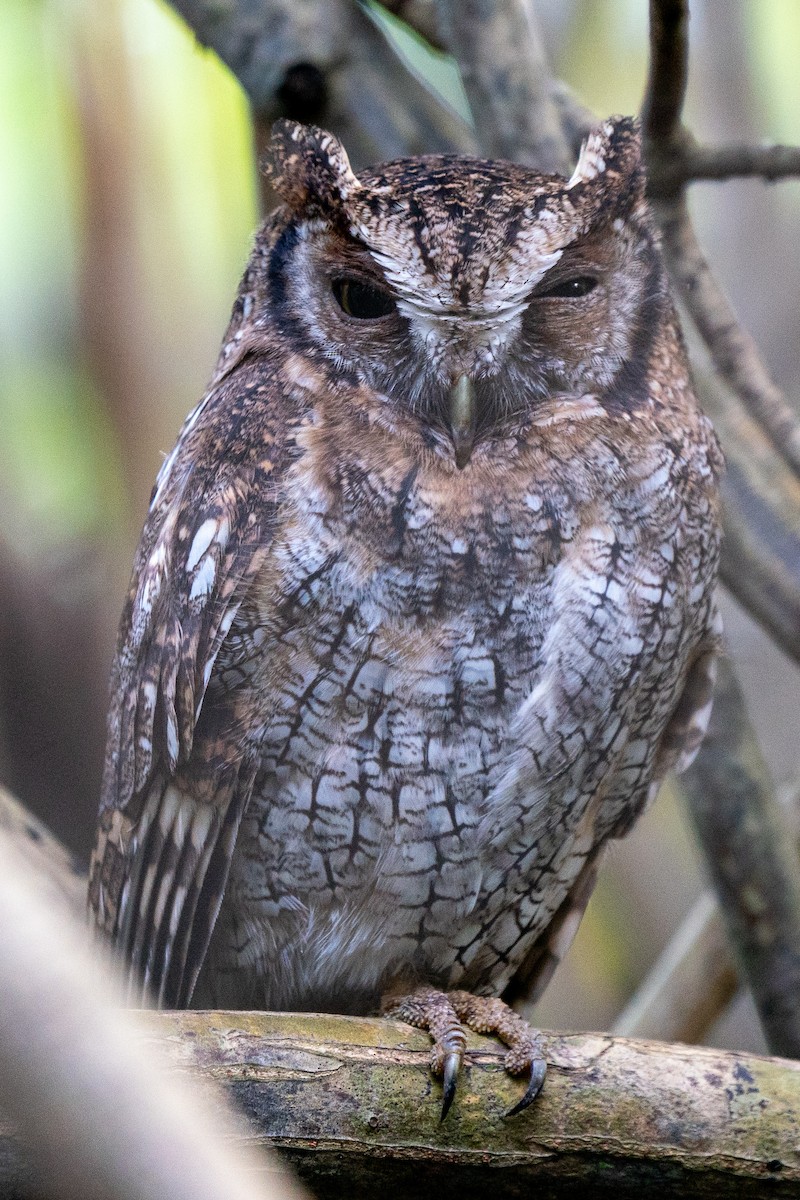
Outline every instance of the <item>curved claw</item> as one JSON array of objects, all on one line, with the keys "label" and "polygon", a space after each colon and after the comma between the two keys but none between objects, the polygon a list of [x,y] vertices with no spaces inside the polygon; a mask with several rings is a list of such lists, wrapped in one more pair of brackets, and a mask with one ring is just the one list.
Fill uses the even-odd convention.
[{"label": "curved claw", "polygon": [[521,1100],[506,1113],[506,1117],[513,1117],[528,1107],[538,1095],[542,1087],[546,1073],[546,1061],[541,1058],[537,1058],[532,1061],[529,1083],[525,1093]]},{"label": "curved claw", "polygon": [[462,1055],[460,1051],[450,1051],[445,1054],[443,1069],[443,1098],[440,1122],[444,1121],[449,1111],[455,1096],[458,1078],[462,1060]]}]

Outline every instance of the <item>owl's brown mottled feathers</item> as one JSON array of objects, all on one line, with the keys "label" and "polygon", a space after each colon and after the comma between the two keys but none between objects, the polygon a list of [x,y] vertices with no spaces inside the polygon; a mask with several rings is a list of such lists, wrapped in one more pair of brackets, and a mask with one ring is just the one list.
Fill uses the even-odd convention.
[{"label": "owl's brown mottled feathers", "polygon": [[626,832],[667,770],[692,759],[709,715],[711,666],[718,638],[713,596],[719,546],[717,441],[696,403],[644,189],[636,126],[619,118],[592,134],[570,181],[510,164],[451,157],[402,160],[354,176],[339,142],[319,130],[281,123],[273,140],[275,186],[284,203],[259,232],[212,383],[161,470],[138,552],[114,667],[106,771],[89,895],[95,918],[129,964],[133,996],[144,986],[162,1003],[374,1012],[387,992],[457,988],[494,996],[544,983],[577,926],[605,842]]}]

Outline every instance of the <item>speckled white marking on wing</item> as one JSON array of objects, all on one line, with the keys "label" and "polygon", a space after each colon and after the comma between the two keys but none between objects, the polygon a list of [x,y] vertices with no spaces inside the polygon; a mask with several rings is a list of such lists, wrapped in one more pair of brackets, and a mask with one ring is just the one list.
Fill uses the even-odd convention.
[{"label": "speckled white marking on wing", "polygon": [[217,564],[212,557],[208,556],[203,561],[193,579],[190,591],[190,599],[195,600],[210,593],[214,585]]},{"label": "speckled white marking on wing", "polygon": [[208,518],[201,525],[196,532],[192,542],[186,564],[186,570],[189,572],[193,571],[216,537],[223,547],[226,539],[221,537],[222,531],[221,527],[225,522],[221,523],[215,518]]}]

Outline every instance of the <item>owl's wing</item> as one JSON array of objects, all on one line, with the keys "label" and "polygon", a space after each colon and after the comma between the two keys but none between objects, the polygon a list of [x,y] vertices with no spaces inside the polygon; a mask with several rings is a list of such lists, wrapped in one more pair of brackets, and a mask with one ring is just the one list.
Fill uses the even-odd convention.
[{"label": "owl's wing", "polygon": [[188,1002],[216,919],[236,834],[252,783],[241,738],[233,737],[245,693],[217,688],[214,697],[206,697],[214,663],[236,615],[269,550],[278,482],[285,466],[286,440],[271,428],[265,373],[245,362],[232,381],[224,381],[187,420],[175,450],[162,469],[141,539],[112,674],[106,762],[97,838],[90,873],[89,901],[96,925],[111,939],[129,970],[133,995],[143,982],[162,1005],[180,1005]]},{"label": "owl's wing", "polygon": [[531,901],[530,912],[541,928],[509,989],[539,992],[568,946],[591,894],[598,856],[609,838],[620,835],[646,804],[652,779],[687,763],[698,748],[710,708],[709,669],[717,644],[712,591],[718,547],[714,536],[683,539],[671,555],[662,553],[663,537],[645,537],[641,524],[630,532],[600,522],[579,532],[553,575],[552,619],[542,647],[541,668],[531,693],[523,700],[510,727],[507,753],[489,798],[479,840],[494,847],[494,866],[482,883],[487,892],[537,896],[545,886],[562,900],[547,920],[541,904]]},{"label": "owl's wing", "polygon": [[543,932],[535,941],[501,996],[509,1004],[523,1003],[531,1006],[541,997],[572,943],[594,889],[605,846],[597,845],[589,855],[570,890]]},{"label": "owl's wing", "polygon": [[[646,781],[631,794],[613,795],[613,787],[605,792],[605,801],[610,811],[618,814],[610,825],[598,822],[593,834],[594,842],[566,896],[541,934],[534,942],[503,993],[506,1002],[533,1004],[539,999],[571,945],[594,889],[599,869],[609,838],[625,836],[649,801],[653,799],[667,773],[685,771],[697,755],[708,727],[711,712],[717,659],[721,639],[722,627],[718,610],[713,606],[706,631],[690,658],[678,699],[654,750],[652,781]],[[621,774],[624,781],[624,754]],[[626,789],[624,782],[616,788]]]},{"label": "owl's wing", "polygon": [[720,639],[713,593],[719,542],[711,533],[705,540],[684,538],[684,546],[669,556],[662,554],[663,538],[651,537],[649,546],[638,530],[629,535],[600,522],[579,534],[554,573],[551,621],[541,650],[541,666],[535,686],[520,705],[509,728],[507,756],[489,797],[481,837],[508,844],[508,831],[520,827],[514,843],[535,848],[565,813],[578,819],[586,806],[609,796],[615,768],[626,766],[628,794],[636,785],[636,765],[652,779],[672,768],[684,769],[699,746],[711,707],[707,677]]}]

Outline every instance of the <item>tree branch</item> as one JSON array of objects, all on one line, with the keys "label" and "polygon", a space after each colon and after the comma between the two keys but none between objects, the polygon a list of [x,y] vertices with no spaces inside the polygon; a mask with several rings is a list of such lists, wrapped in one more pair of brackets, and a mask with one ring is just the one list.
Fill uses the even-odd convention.
[{"label": "tree branch", "polygon": [[[498,1200],[525,1195],[569,1196],[607,1194],[637,1198],[650,1187],[677,1197],[744,1197],[793,1195],[800,1181],[796,1150],[797,1097],[800,1091],[800,1064],[709,1050],[618,1040],[602,1035],[547,1036],[546,1051],[551,1069],[535,1107],[516,1119],[504,1118],[523,1086],[504,1074],[502,1047],[487,1038],[469,1037],[467,1068],[453,1109],[445,1124],[439,1123],[438,1085],[430,1080],[430,1039],[423,1033],[392,1021],[302,1014],[184,1012],[146,1015],[142,1050],[164,1049],[181,1072],[222,1082],[250,1121],[251,1136],[262,1144],[279,1148],[318,1197],[367,1196],[382,1188],[398,1200],[432,1194],[474,1200],[489,1193]],[[10,1129],[0,1127],[0,1141],[14,1154],[19,1171],[19,1151]]]},{"label": "tree branch", "polygon": [[642,120],[645,139],[652,141],[661,149],[666,150],[680,135],[680,121],[688,80],[689,44],[688,34],[689,22],[688,0],[650,0],[650,53],[649,70],[642,110]]},{"label": "tree branch", "polygon": [[685,792],[743,978],[751,988],[768,1044],[773,1052],[800,1058],[800,870],[796,853],[747,714],[743,698],[730,662],[721,660],[709,732],[697,760],[679,782]]},{"label": "tree branch", "polygon": [[[721,578],[736,598],[766,630],[785,653],[800,663],[800,479],[776,452],[771,440],[748,412],[737,395],[717,376],[695,367],[695,384],[705,412],[709,415],[722,442],[728,465],[723,481],[723,537]],[[682,320],[685,327],[692,329],[688,319]]]},{"label": "tree branch", "polygon": [[[738,989],[740,981],[718,903],[712,892],[708,891],[700,896],[631,999],[612,1027],[612,1033],[620,1036],[647,1038],[696,1044],[704,1040],[713,1024],[725,1010]],[[786,814],[796,852],[800,855],[800,791],[796,786],[787,788],[785,798],[781,796],[781,808]]]},{"label": "tree branch", "polygon": [[[212,48],[229,67],[248,94],[259,126],[267,127],[280,115],[324,125],[344,140],[355,168],[373,162],[407,154],[438,152],[475,152],[475,141],[470,129],[406,68],[367,15],[351,0],[327,0],[315,4],[310,0],[256,0],[252,3],[219,3],[214,0],[170,0],[203,45]],[[297,98],[289,85],[299,67],[316,73],[314,105],[305,92]]]},{"label": "tree branch", "polygon": [[490,155],[533,165],[541,170],[570,174],[570,152],[551,93],[550,75],[531,0],[500,0],[489,5],[483,0],[438,0],[441,39],[458,61],[483,150]]},{"label": "tree branch", "polygon": [[[559,140],[565,138],[564,165],[569,168],[578,155],[584,138],[597,123],[596,117],[577,97],[571,88],[562,80],[550,76],[541,49],[541,42],[533,8],[529,2],[527,6],[527,27],[533,30],[533,39],[538,49],[532,65],[539,68],[537,78],[541,78],[548,91],[560,127]],[[437,15],[438,0],[381,0],[382,6],[397,16],[424,39],[441,52],[449,50],[441,37],[441,28]],[[536,132],[536,125],[529,108],[520,112],[519,117]],[[453,19],[458,19],[459,10],[452,10]],[[478,103],[481,99],[475,92],[473,102]],[[477,39],[470,38],[474,46]],[[536,159],[538,149],[531,158]],[[500,113],[501,119],[508,115]]]},{"label": "tree branch", "polygon": [[[504,1051],[495,1041],[470,1035],[461,1091],[446,1125],[439,1123],[428,1036],[396,1022],[329,1016],[252,1013],[138,1013],[133,1035],[126,1014],[109,1012],[106,986],[57,908],[44,910],[26,880],[31,867],[9,871],[18,852],[1,831],[3,870],[0,881],[0,1092],[31,1140],[48,1151],[60,1184],[81,1170],[76,1196],[183,1196],[160,1172],[185,1169],[179,1157],[187,1136],[197,1139],[188,1179],[192,1197],[237,1195],[235,1190],[214,1192],[218,1146],[191,1098],[174,1099],[185,1118],[177,1130],[163,1105],[184,1082],[142,1076],[151,1057],[165,1055],[181,1073],[221,1083],[250,1120],[250,1138],[283,1151],[320,1198],[367,1194],[386,1186],[398,1200],[419,1196],[421,1166],[429,1188],[466,1200],[491,1193],[500,1200],[543,1189],[550,1198],[611,1190],[620,1198],[668,1183],[672,1197],[792,1196],[800,1181],[795,1145],[800,1063],[587,1035],[546,1037],[549,1075],[542,1096],[524,1117],[504,1119],[522,1086],[503,1072]],[[21,1139],[10,1122],[0,1122],[0,1196],[28,1195],[35,1177]],[[53,884],[66,872],[69,904],[74,872],[53,838],[41,842]],[[25,812],[0,791],[0,826]],[[15,844],[29,840],[24,823],[16,822]],[[144,1191],[142,1154],[154,1191]],[[247,1195],[257,1200],[256,1179],[251,1176]],[[227,1181],[237,1188],[238,1166]],[[234,1142],[244,1135],[226,1128]]]},{"label": "tree branch", "polygon": [[769,375],[760,358],[757,346],[751,336],[739,323],[727,297],[714,278],[693,231],[684,196],[658,206],[667,262],[679,294],[709,351],[718,372],[740,397],[743,403],[770,438],[778,453],[800,474],[800,422]]},{"label": "tree branch", "polygon": [[729,505],[723,512],[723,538],[720,577],[733,596],[762,626],[781,649],[796,662],[800,663],[800,583],[773,549],[767,540],[744,519],[741,512]]},{"label": "tree branch", "polygon": [[694,145],[687,137],[669,158],[649,163],[648,185],[651,196],[671,196],[691,181],[721,181],[735,177],[758,176],[771,181],[800,175],[800,147],[785,145],[758,146],[746,145],[711,147]]},{"label": "tree branch", "polygon": [[[714,279],[694,235],[685,201],[679,164],[692,159],[691,139],[680,123],[688,76],[688,0],[650,0],[650,67],[642,111],[645,152],[648,170],[654,181],[653,199],[662,198],[657,209],[670,271],[689,312],[711,354],[717,371],[734,389],[792,468],[800,474],[800,421],[769,376],[752,338],[738,321],[725,294]],[[672,191],[665,184],[672,178]]]}]

